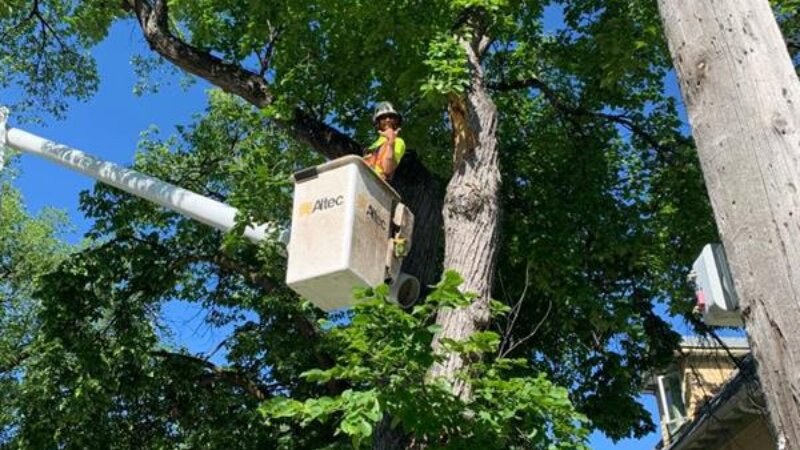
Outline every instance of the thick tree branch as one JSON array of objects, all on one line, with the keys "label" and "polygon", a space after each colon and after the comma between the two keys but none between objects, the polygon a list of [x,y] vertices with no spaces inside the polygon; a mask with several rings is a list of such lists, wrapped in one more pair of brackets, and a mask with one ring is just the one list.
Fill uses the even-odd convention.
[{"label": "thick tree branch", "polygon": [[484,35],[480,39],[478,42],[476,52],[481,58],[485,55],[487,50],[495,41],[494,39]]},{"label": "thick tree branch", "polygon": [[472,6],[463,9],[451,27],[451,32],[457,34],[467,25],[472,29],[470,43],[478,59],[482,59],[486,51],[494,41],[494,38],[490,37],[488,32],[491,22],[490,15],[484,7],[476,6]]},{"label": "thick tree branch", "polygon": [[300,108],[295,108],[294,112],[294,116],[291,122],[279,122],[294,139],[311,147],[329,159],[333,159],[350,154],[361,155],[363,146],[348,136],[311,115]]},{"label": "thick tree branch", "polygon": [[[269,84],[261,75],[247,70],[236,64],[231,64],[212,54],[191,45],[174,36],[169,29],[167,1],[158,0],[153,7],[143,0],[127,0],[130,8],[135,14],[139,25],[150,48],[167,60],[183,70],[206,80],[227,92],[236,95],[258,108],[264,108],[272,104],[274,100]],[[359,154],[362,147],[348,136],[298,108],[291,119],[275,122],[295,139],[313,148],[328,158],[335,158],[348,154]]]},{"label": "thick tree branch", "polygon": [[592,117],[603,119],[603,120],[623,126],[644,141],[654,149],[660,152],[670,150],[660,143],[657,138],[647,131],[641,126],[627,116],[623,115],[610,114],[589,110],[571,105],[562,100],[556,92],[545,83],[536,78],[490,83],[489,88],[496,91],[504,92],[522,89],[534,88],[539,90],[556,110],[560,112],[575,116]]},{"label": "thick tree branch", "polygon": [[172,63],[184,70],[205,79],[224,90],[240,97],[257,107],[265,107],[271,104],[273,100],[267,81],[258,75],[243,69],[237,65],[226,63],[221,59],[209,53],[183,42],[172,34],[168,25],[168,11],[166,2],[160,0],[153,6],[142,0],[129,0],[129,5],[136,15],[138,23],[150,48]]},{"label": "thick tree branch", "polygon": [[203,367],[206,371],[204,379],[210,381],[222,381],[241,388],[251,396],[260,401],[271,398],[273,396],[269,386],[264,385],[252,379],[246,375],[236,370],[222,368],[205,359],[196,356],[165,351],[153,351],[151,355],[161,358],[175,360],[180,360]]}]

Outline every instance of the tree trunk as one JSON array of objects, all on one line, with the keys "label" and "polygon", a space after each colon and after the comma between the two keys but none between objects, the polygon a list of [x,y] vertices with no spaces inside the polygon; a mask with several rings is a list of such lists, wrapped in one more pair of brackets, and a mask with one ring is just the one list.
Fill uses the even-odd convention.
[{"label": "tree trunk", "polygon": [[[488,304],[490,299],[498,249],[500,212],[499,207],[500,175],[496,136],[497,122],[497,109],[487,90],[476,46],[462,40],[462,46],[467,53],[472,74],[471,83],[464,97],[451,96],[449,103],[449,114],[454,138],[454,173],[447,187],[443,211],[445,231],[445,244],[444,269],[457,271],[464,279],[462,291],[474,293],[478,296],[469,308],[440,312],[436,322],[443,327],[434,343],[434,350],[441,351],[440,339],[445,338],[462,341],[487,325],[489,320]],[[444,363],[434,366],[431,371],[431,377],[443,377],[453,384],[454,393],[466,399],[470,394],[470,387],[455,378],[456,373],[467,363],[460,355],[450,353]]]},{"label": "tree trunk", "polygon": [[[500,212],[499,207],[500,175],[496,133],[497,123],[497,109],[486,88],[480,61],[480,45],[472,46],[466,41],[461,43],[467,52],[472,73],[471,82],[465,97],[450,96],[448,110],[453,132],[454,152],[454,173],[447,187],[443,208],[445,249],[444,268],[457,271],[464,279],[462,291],[478,294],[470,307],[452,311],[441,312],[435,321],[443,327],[433,342],[434,351],[441,352],[441,339],[465,340],[488,324],[490,318],[488,304],[490,299],[498,249]],[[390,429],[390,417],[385,417],[377,426],[373,441],[373,450],[425,449],[427,445],[412,441],[401,429]],[[451,383],[454,394],[465,399],[471,395],[470,387],[456,378],[456,373],[468,363],[460,355],[448,354],[445,363],[433,366],[429,375],[433,378],[442,377]]]},{"label": "tree trunk", "polygon": [[434,177],[413,153],[409,153],[398,167],[397,171],[391,183],[402,197],[404,203],[410,207],[415,216],[413,235],[413,241],[409,254],[404,258],[402,270],[417,277],[423,287],[435,284],[441,276],[441,247],[444,236],[442,227],[443,183],[438,179]]},{"label": "tree trunk", "polygon": [[678,75],[713,208],[742,304],[745,323],[779,448],[800,449],[800,332],[796,326],[800,321],[800,181],[800,85],[773,14],[767,0],[659,0],[659,6],[672,56]]}]

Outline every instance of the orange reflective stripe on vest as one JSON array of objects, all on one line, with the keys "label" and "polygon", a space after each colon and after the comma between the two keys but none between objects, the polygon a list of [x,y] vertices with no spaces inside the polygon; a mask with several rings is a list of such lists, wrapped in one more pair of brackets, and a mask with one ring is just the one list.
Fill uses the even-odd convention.
[{"label": "orange reflective stripe on vest", "polygon": [[[382,165],[384,156],[381,152],[386,150],[381,149],[386,140],[387,139],[382,136],[367,149],[372,151],[364,161],[378,174],[383,176],[384,172],[384,169]],[[406,147],[404,141],[399,137],[395,139],[393,158],[394,157],[395,164],[399,165],[401,160],[404,155]]]}]

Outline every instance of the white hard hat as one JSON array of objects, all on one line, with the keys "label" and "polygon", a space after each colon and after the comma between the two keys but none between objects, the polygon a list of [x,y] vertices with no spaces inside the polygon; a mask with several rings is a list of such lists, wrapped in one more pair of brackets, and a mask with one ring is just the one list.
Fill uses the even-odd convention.
[{"label": "white hard hat", "polygon": [[377,104],[373,115],[373,123],[376,123],[380,117],[388,115],[392,115],[398,118],[398,120],[402,121],[402,116],[394,109],[393,105],[389,102],[384,101]]}]

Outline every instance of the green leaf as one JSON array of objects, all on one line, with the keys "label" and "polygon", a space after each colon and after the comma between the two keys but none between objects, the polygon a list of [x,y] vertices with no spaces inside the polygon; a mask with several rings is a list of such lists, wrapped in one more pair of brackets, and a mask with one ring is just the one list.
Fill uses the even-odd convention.
[{"label": "green leaf", "polygon": [[441,325],[437,324],[432,324],[425,328],[432,334],[435,334],[440,332],[441,331],[443,327]]}]

